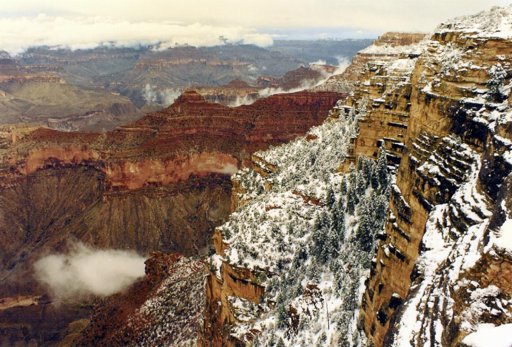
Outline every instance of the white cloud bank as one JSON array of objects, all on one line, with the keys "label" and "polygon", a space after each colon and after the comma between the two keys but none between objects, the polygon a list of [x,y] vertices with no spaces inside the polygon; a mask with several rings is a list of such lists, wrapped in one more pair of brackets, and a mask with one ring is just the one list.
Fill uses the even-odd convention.
[{"label": "white cloud bank", "polygon": [[167,88],[159,90],[157,87],[152,85],[148,83],[142,91],[142,96],[148,105],[161,105],[165,107],[169,106],[180,96],[182,92],[182,88]]},{"label": "white cloud bank", "polygon": [[73,245],[71,251],[66,254],[55,254],[44,257],[37,261],[34,266],[36,279],[50,290],[51,294],[58,300],[67,300],[89,295],[102,296],[108,296],[118,292],[128,287],[145,274],[145,258],[134,252],[117,250],[95,250],[79,243]]},{"label": "white cloud bank", "polygon": [[507,5],[510,0],[381,0],[267,0],[249,1],[227,0],[190,0],[186,1],[152,0],[98,0],[76,1],[48,0],[2,0],[0,8],[0,48],[15,53],[34,45],[55,45],[73,48],[87,48],[94,47],[103,42],[113,41],[125,46],[163,42],[167,46],[186,43],[197,46],[209,46],[223,43],[218,37],[223,36],[232,42],[238,41],[264,46],[272,44],[273,34],[285,38],[294,38],[304,36],[312,38],[349,37],[372,37],[386,31],[413,31],[430,32],[444,20],[461,15],[474,14],[495,5]]},{"label": "white cloud bank", "polygon": [[326,62],[322,60],[318,60],[309,64],[311,69],[317,69],[321,74],[321,78],[318,80],[302,80],[299,86],[295,88],[289,89],[270,87],[262,89],[258,92],[257,96],[249,95],[241,97],[237,97],[235,101],[231,102],[228,106],[233,107],[237,107],[243,105],[248,105],[253,103],[260,98],[265,98],[277,94],[282,94],[298,92],[314,88],[321,85],[327,81],[331,77],[343,73],[350,63],[345,57],[337,57],[338,61],[338,65],[334,71],[330,73],[326,72],[322,67],[322,65],[326,65]]},{"label": "white cloud bank", "polygon": [[267,46],[273,43],[271,35],[258,33],[253,30],[237,26],[222,26],[206,25],[198,23],[187,24],[165,21],[139,21],[117,20],[100,17],[74,17],[52,16],[42,14],[34,17],[0,17],[0,50],[5,50],[12,54],[17,54],[32,46],[39,46],[43,45],[79,49],[93,48],[101,44],[115,43],[116,46],[154,45],[160,43],[160,48],[166,48],[180,44],[187,44],[195,46],[212,46],[222,44],[221,36],[231,42],[239,42],[263,46]]}]

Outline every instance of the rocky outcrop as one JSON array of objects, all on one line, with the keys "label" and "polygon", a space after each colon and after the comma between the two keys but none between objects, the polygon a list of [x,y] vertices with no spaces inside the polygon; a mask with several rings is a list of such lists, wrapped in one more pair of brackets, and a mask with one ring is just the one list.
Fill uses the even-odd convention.
[{"label": "rocky outcrop", "polygon": [[[509,218],[505,210],[495,203],[499,196],[510,196],[505,180],[512,170],[512,165],[506,159],[510,150],[511,135],[507,92],[502,93],[493,84],[508,85],[508,73],[504,73],[499,81],[495,82],[495,69],[508,71],[510,59],[510,42],[491,26],[478,25],[499,17],[503,24],[510,20],[510,9],[495,9],[468,19],[458,19],[440,26],[435,32],[415,66],[412,78],[411,104],[404,153],[391,198],[390,212],[385,234],[377,251],[375,265],[364,297],[363,324],[368,337],[376,346],[411,344],[418,347],[427,344],[458,345],[464,335],[475,329],[478,322],[502,323],[510,321],[510,306],[501,306],[494,311],[494,316],[485,314],[486,309],[492,310],[493,302],[512,295],[509,284],[496,279],[490,280],[489,274],[501,267],[506,274],[512,260],[507,253],[492,251],[494,235],[510,232],[500,226]],[[472,301],[485,297],[488,307],[479,312],[473,311]]]},{"label": "rocky outcrop", "polygon": [[305,90],[314,86],[322,83],[337,70],[336,66],[312,64],[308,67],[302,66],[294,70],[288,72],[279,78],[271,76],[259,76],[254,86],[251,86],[245,82],[240,80],[234,80],[224,86],[216,87],[195,87],[194,89],[200,94],[209,102],[214,102],[233,107],[251,104],[257,100],[277,93],[294,92]]},{"label": "rocky outcrop", "polygon": [[250,105],[233,108],[207,102],[195,91],[187,91],[172,106],[163,111],[150,114],[138,121],[106,134],[85,133],[79,134],[62,133],[46,129],[38,129],[24,138],[23,142],[5,150],[2,159],[6,169],[2,185],[46,167],[61,167],[83,165],[102,171],[106,177],[106,185],[112,190],[140,188],[147,185],[164,185],[185,180],[192,175],[201,176],[209,173],[230,174],[256,150],[272,144],[283,143],[307,131],[310,127],[322,123],[328,111],[342,95],[335,93],[299,93],[276,95]]},{"label": "rocky outcrop", "polygon": [[165,111],[153,113],[136,122],[107,133],[73,133],[44,129],[6,127],[2,135],[4,140],[1,151],[0,230],[2,296],[9,296],[13,293],[39,295],[45,291],[35,284],[31,276],[31,265],[44,253],[65,250],[68,239],[74,239],[102,248],[134,249],[143,254],[156,250],[168,252],[178,251],[188,255],[204,253],[214,227],[222,223],[230,212],[231,174],[249,161],[252,151],[287,141],[303,133],[312,126],[321,123],[341,95],[334,93],[300,93],[274,96],[251,105],[234,108],[207,102],[197,93],[188,91]]},{"label": "rocky outcrop", "polygon": [[365,116],[358,120],[359,130],[358,136],[351,141],[350,155],[343,163],[340,169],[345,172],[356,162],[358,157],[363,156],[376,159],[381,148],[385,148],[389,164],[395,166],[399,164],[402,153],[409,120],[409,113],[411,105],[410,99],[412,90],[411,75],[421,48],[420,39],[425,37],[422,35],[389,33],[376,40],[374,44],[357,55],[352,64],[343,74],[352,82],[359,75],[358,81],[354,85],[354,91],[343,107],[343,111],[347,114],[353,109],[357,110],[364,110]]},{"label": "rocky outcrop", "polygon": [[[371,261],[357,320],[358,330],[364,332],[369,345],[388,346],[460,345],[466,335],[476,330],[481,323],[504,324],[512,321],[511,288],[507,275],[512,267],[510,237],[510,188],[512,137],[510,102],[510,27],[512,12],[509,8],[496,8],[472,17],[457,19],[441,25],[429,39],[421,35],[399,35],[394,33],[383,35],[384,43],[370,47],[357,56],[347,74],[357,76],[346,85],[353,89],[351,97],[337,107],[339,114],[348,121],[355,119],[359,129],[348,150],[348,158],[339,170],[344,174],[363,157],[376,158],[381,151],[386,154],[389,169],[396,170],[396,179],[391,183],[388,215],[383,230],[376,235],[376,255]],[[261,337],[260,342],[274,341],[260,329],[268,329],[277,337],[292,345],[298,341],[347,341],[328,334],[321,340],[312,340],[313,330],[304,325],[303,330],[296,328],[304,317],[304,309],[299,299],[284,307],[274,307],[267,301],[270,297],[285,303],[283,297],[307,292],[300,286],[288,291],[294,277],[303,278],[301,273],[294,273],[278,282],[272,259],[282,257],[297,230],[291,229],[280,235],[280,218],[290,218],[301,210],[297,206],[285,217],[286,196],[280,196],[287,181],[281,177],[282,166],[275,170],[275,164],[285,160],[269,154],[256,153],[254,172],[243,172],[236,175],[233,208],[239,207],[215,236],[216,255],[212,259],[216,264],[208,282],[208,299],[217,344],[242,345]],[[263,238],[270,248],[275,240],[282,248],[280,252],[261,250],[255,246]],[[348,280],[353,267],[338,264],[341,276]],[[354,342],[358,337],[350,330],[339,330]],[[261,286],[261,269],[266,276],[274,278]],[[357,242],[373,236],[361,233]],[[297,239],[299,249],[309,249]],[[285,285],[276,291],[276,282]],[[355,171],[365,170],[359,163]],[[359,214],[359,222],[364,221],[364,214]],[[341,191],[347,193],[347,186],[342,185]],[[276,227],[269,221],[279,220]],[[314,315],[308,305],[307,314]],[[316,204],[309,197],[307,204]],[[344,245],[338,253],[347,251]],[[315,201],[322,207],[322,199]],[[351,305],[354,313],[358,305]]]},{"label": "rocky outcrop", "polygon": [[157,345],[196,345],[203,328],[202,322],[205,306],[204,284],[206,268],[205,264],[200,260],[195,260],[174,254],[153,253],[146,263],[146,276],[134,285],[125,293],[115,295],[97,303],[88,324],[73,342],[73,346],[114,346]]},{"label": "rocky outcrop", "polygon": [[[261,283],[263,277],[279,277],[279,271],[255,264],[249,269],[242,264],[231,261],[229,255],[247,253],[247,257],[254,258],[260,250],[246,250],[252,246],[233,238],[231,233],[238,229],[229,225],[216,230],[213,238],[216,254],[213,258],[214,266],[207,285],[208,318],[206,332],[210,334],[215,346],[230,345],[243,345],[261,336],[264,317],[273,321],[264,314],[272,311],[276,304],[270,301],[267,285]],[[387,130],[395,128],[382,122],[396,122],[401,117],[407,117],[411,87],[409,79],[417,57],[402,52],[417,50],[418,35],[416,40],[405,40],[398,53],[394,51],[383,59],[381,55],[374,55],[362,64],[358,85],[347,99],[339,103],[332,112],[333,119],[340,117],[349,123],[355,118],[359,128],[360,143],[343,139],[336,145],[338,150],[347,155],[346,170],[361,156],[377,157],[381,142],[398,143]],[[270,211],[284,209],[286,199],[266,203],[263,214],[270,217],[250,217],[249,211],[258,209],[258,201],[273,201],[273,194],[288,187],[282,184],[293,184],[293,178],[285,175],[281,179],[279,175],[291,169],[282,165],[293,165],[284,158],[263,152],[251,155],[253,175],[243,172],[236,175],[233,180],[232,207],[234,213],[230,219],[242,224],[251,222],[242,221],[241,215],[248,214],[247,218],[256,218],[257,223],[266,223],[267,218],[274,219],[274,214]],[[326,300],[330,295],[319,289],[317,284],[312,280],[304,289],[304,295],[297,298],[286,310],[292,322],[285,335],[292,341],[308,341],[308,332],[300,332],[299,322],[318,315],[317,304]],[[303,204],[321,210],[330,206],[300,185],[288,193]],[[312,147],[313,156],[299,159],[314,164],[320,160],[314,149],[320,138],[326,141],[326,134],[321,136],[310,132],[303,140],[304,148]],[[251,239],[274,239],[274,234],[266,235],[263,227],[260,235],[253,229],[242,232],[253,235]],[[331,307],[332,314],[345,324],[350,324],[338,316],[340,308]],[[315,256],[305,249],[313,245],[303,245],[305,259]],[[344,257],[352,257],[349,249],[338,250]],[[327,173],[315,172],[310,175],[327,175],[328,169],[323,168]],[[348,288],[352,280],[348,278],[343,280]],[[267,263],[267,259],[258,259],[256,264]],[[406,133],[406,125],[399,128],[401,134]],[[339,164],[342,158],[333,159],[333,165]],[[382,98],[390,98],[389,103],[379,102]],[[304,182],[316,179],[304,176]],[[286,253],[272,256],[286,258]],[[236,245],[231,245],[228,240],[235,240]],[[300,171],[295,175],[303,176],[304,172]],[[288,237],[292,237],[294,231],[289,231]],[[292,228],[301,229],[299,223]],[[267,248],[274,241],[268,241]],[[347,336],[353,332],[345,331]],[[347,127],[343,132],[350,132]],[[277,328],[271,324],[271,329]]]},{"label": "rocky outcrop", "polygon": [[[205,328],[204,337],[209,342],[204,345],[217,347],[226,346],[237,346],[243,344],[241,340],[233,335],[230,330],[240,322],[237,316],[237,309],[234,305],[234,301],[240,301],[252,303],[254,309],[261,302],[265,289],[258,277],[259,273],[246,268],[237,266],[221,259],[225,257],[225,250],[230,246],[223,241],[223,234],[218,229],[212,238],[216,255],[212,261],[211,272],[208,278],[206,286],[206,297],[207,309],[205,319]],[[254,331],[247,336],[250,341],[258,332]],[[219,262],[222,264],[213,264],[213,262]],[[249,314],[255,314],[249,310]]]},{"label": "rocky outcrop", "polygon": [[[326,240],[316,234],[324,223],[328,225],[334,218],[336,206],[344,210],[345,202],[332,189],[340,183],[341,176],[335,171],[339,162],[346,154],[349,134],[355,134],[355,121],[340,116],[340,110],[338,105],[331,111],[329,120],[306,135],[285,145],[256,153],[252,156],[253,168],[241,170],[233,177],[232,213],[227,222],[215,231],[213,241],[216,252],[211,259],[211,271],[207,285],[208,316],[205,331],[215,346],[236,346],[254,343],[271,344],[281,338],[294,345],[312,345],[326,341],[322,336],[329,324],[345,324],[344,308],[339,297],[345,290],[335,284],[331,273],[324,275],[321,264],[325,264],[331,256],[346,260],[354,257],[351,250],[344,247],[356,241],[340,242],[340,249],[322,256],[317,248]],[[354,275],[355,281],[343,277],[343,286],[352,287],[359,279],[360,275]],[[319,321],[321,326],[313,332],[305,327]],[[353,266],[351,270],[354,274],[359,273],[359,267]],[[332,317],[325,318],[326,309]],[[326,283],[320,284],[320,278],[325,278]],[[351,225],[346,233],[351,234]],[[364,252],[357,251],[358,256]]]},{"label": "rocky outcrop", "polygon": [[210,87],[195,87],[194,90],[195,90],[204,97],[207,102],[222,104],[228,106],[237,106],[242,104],[251,103],[258,99],[260,96],[259,94],[260,88],[251,86],[247,83],[241,80],[233,80],[224,86]]},{"label": "rocky outcrop", "polygon": [[[372,45],[358,52],[350,64],[343,73],[332,76],[324,83],[312,89],[317,91],[322,90],[330,91],[347,92],[353,91],[354,87],[361,87],[361,83],[368,81],[369,74],[385,78],[386,74],[378,71],[383,65],[398,58],[403,59],[408,58],[415,59],[421,51],[418,45],[420,41],[425,38],[425,34],[416,33],[402,33],[390,32],[384,34],[372,43]],[[374,65],[369,69],[368,63]],[[379,82],[374,80],[374,84]]]}]

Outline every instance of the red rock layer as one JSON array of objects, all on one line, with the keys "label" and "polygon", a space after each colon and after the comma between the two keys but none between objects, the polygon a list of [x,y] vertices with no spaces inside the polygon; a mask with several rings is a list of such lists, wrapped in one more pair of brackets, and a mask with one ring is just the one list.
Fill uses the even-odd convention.
[{"label": "red rock layer", "polygon": [[4,186],[12,184],[12,180],[45,168],[81,165],[91,166],[105,173],[107,187],[114,189],[136,189],[148,185],[163,185],[186,180],[193,176],[203,177],[211,173],[232,174],[244,160],[248,160],[251,153],[274,144],[284,143],[304,133],[311,127],[322,123],[329,111],[343,95],[329,92],[312,93],[308,92],[275,95],[249,105],[231,108],[218,104],[206,102],[203,97],[193,91],[186,91],[173,105],[163,111],[149,114],[140,120],[106,134],[82,133],[66,133],[44,129],[36,130],[6,152],[2,157],[4,171],[0,184]]}]

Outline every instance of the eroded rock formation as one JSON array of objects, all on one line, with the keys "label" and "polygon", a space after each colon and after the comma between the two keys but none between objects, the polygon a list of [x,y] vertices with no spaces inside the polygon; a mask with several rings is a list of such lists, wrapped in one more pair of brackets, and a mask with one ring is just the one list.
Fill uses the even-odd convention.
[{"label": "eroded rock formation", "polygon": [[[377,41],[378,48],[369,48],[375,53],[358,55],[347,72],[358,70],[346,83],[352,84],[353,92],[344,102],[340,102],[332,112],[332,122],[336,123],[338,118],[346,118],[347,124],[341,136],[350,136],[350,124],[356,118],[360,131],[357,137],[336,140],[336,134],[326,135],[321,131],[310,133],[302,140],[290,145],[289,154],[283,147],[281,156],[272,153],[258,152],[253,154],[251,167],[255,174],[240,173],[233,181],[232,208],[235,212],[227,226],[217,229],[214,235],[214,243],[216,252],[214,269],[208,281],[207,298],[209,307],[206,331],[211,334],[215,346],[238,345],[274,334],[274,330],[265,335],[261,329],[277,329],[272,309],[276,309],[276,303],[269,299],[274,294],[268,293],[268,279],[264,284],[262,278],[283,276],[277,269],[264,265],[271,259],[263,259],[269,251],[256,249],[232,236],[239,230],[234,224],[248,224],[249,231],[244,231],[240,238],[245,238],[247,232],[253,239],[265,240],[265,248],[270,248],[275,244],[284,251],[271,256],[285,261],[290,251],[280,238],[293,238],[295,232],[308,240],[307,245],[296,246],[304,249],[301,258],[306,259],[313,258],[311,240],[303,234],[315,233],[315,227],[302,220],[304,214],[310,218],[326,208],[330,208],[321,192],[307,189],[308,184],[317,184],[315,175],[330,175],[329,160],[335,169],[345,159],[342,172],[348,170],[355,161],[357,154],[376,158],[381,143],[389,142],[388,147],[402,140],[407,128],[407,114],[411,89],[410,76],[417,58],[418,44],[423,35],[405,35],[401,42],[398,34],[387,34]],[[298,327],[308,325],[319,318],[325,326],[330,324],[316,315],[321,315],[319,305],[324,302],[334,305],[339,305],[336,296],[328,293],[313,279],[297,284],[302,292],[285,310],[291,318],[291,324],[285,334],[291,343],[315,343],[315,333]],[[286,216],[286,212],[271,213],[275,210],[296,213],[300,217],[287,227],[291,230],[299,230],[304,227],[307,231],[291,231],[280,236],[261,230],[253,230],[282,214]],[[318,161],[327,162],[313,173],[286,158],[305,150],[305,157],[297,160],[309,162],[313,169]],[[342,305],[328,308],[341,329],[347,329],[343,311],[348,309]],[[315,146],[321,146],[322,141],[335,141],[336,150],[331,149],[330,158],[316,157],[325,155]],[[256,257],[256,264],[249,269],[242,263],[231,260],[235,253],[240,260],[241,253],[250,258]],[[340,252],[345,261],[354,257],[350,248],[340,243]],[[287,176],[288,165],[301,167],[296,174],[297,178]],[[264,204],[264,216],[252,216],[251,211],[260,209],[260,204]],[[347,275],[340,275],[346,287],[350,287],[352,279]],[[294,198],[285,197],[274,197],[278,192],[287,191]],[[351,297],[356,294],[345,288],[336,290]],[[329,181],[335,188],[338,179],[335,174]],[[240,216],[256,220],[254,227]],[[393,139],[388,130],[397,128]],[[395,128],[391,123],[398,122],[398,118],[403,122]],[[353,333],[343,330],[346,339]],[[347,222],[347,229],[358,227]],[[379,45],[383,41],[392,43],[388,46]],[[390,151],[388,160],[393,163],[393,156]],[[279,223],[267,229],[279,229]],[[280,265],[286,270],[294,271],[286,265]],[[360,271],[354,267],[350,276]],[[298,184],[297,188],[290,189],[290,185]],[[303,185],[298,185],[303,175]],[[288,283],[296,284],[291,278]],[[389,97],[386,105],[383,99]],[[330,128],[327,123],[321,127]],[[323,325],[320,331],[328,328]],[[318,269],[320,277],[323,270]],[[396,166],[400,160],[394,160]]]},{"label": "eroded rock formation", "polygon": [[[134,249],[144,254],[154,250],[178,251],[188,255],[202,253],[208,245],[213,228],[221,223],[230,212],[231,174],[248,163],[252,152],[258,149],[285,142],[304,133],[312,126],[322,123],[330,109],[342,95],[335,93],[300,93],[281,95],[258,101],[251,105],[234,108],[207,102],[197,93],[189,90],[171,106],[163,111],[150,114],[138,121],[108,133],[69,133],[47,129],[6,127],[2,135],[3,139],[0,200],[1,265],[0,270],[2,281],[0,291],[3,296],[40,294],[45,290],[36,286],[32,278],[32,265],[42,254],[66,250],[68,240],[78,240],[97,247]],[[0,314],[9,315],[8,309]]]},{"label": "eroded rock formation", "polygon": [[[376,158],[380,152],[386,152],[388,166],[396,170],[396,180],[390,185],[390,210],[383,231],[377,234],[376,253],[370,267],[357,321],[358,330],[363,331],[371,346],[417,346],[432,345],[457,346],[482,323],[503,324],[512,322],[511,289],[508,275],[512,264],[510,238],[510,186],[512,138],[510,111],[510,27],[512,13],[509,7],[494,9],[471,17],[455,19],[440,26],[431,37],[422,41],[424,35],[400,35],[395,33],[383,35],[384,44],[377,43],[357,56],[351,68],[347,69],[347,83],[338,87],[354,88],[351,98],[338,106],[340,116],[357,120],[359,130],[348,150],[348,157],[339,170],[345,173],[363,157]],[[300,322],[300,301],[277,309],[267,302],[268,281],[261,282],[261,272],[270,277],[277,275],[266,259],[261,259],[246,239],[257,232],[245,230],[236,237],[223,235],[226,231],[235,232],[245,224],[241,221],[221,227],[215,238],[218,266],[211,276],[208,299],[213,297],[212,314],[216,319],[217,345],[247,343],[260,336],[265,342],[268,336],[261,329],[270,329],[288,344],[294,344],[304,333],[311,338],[318,330],[294,329]],[[246,215],[251,200],[272,201],[272,195],[283,181],[274,177],[281,169],[279,159],[267,160],[272,154],[256,154],[255,174],[247,175],[245,185],[235,181],[234,207],[238,207],[231,220],[238,221],[240,215]],[[275,218],[286,203],[284,197],[266,205],[262,217],[253,217],[261,223]],[[287,238],[276,229],[269,233],[263,230],[260,236],[274,242],[274,237]],[[322,341],[347,341],[328,332]],[[250,258],[249,266],[240,262],[240,253]],[[351,330],[344,331],[353,341],[357,341]],[[280,288],[282,295],[291,295],[287,288]],[[283,316],[286,323],[272,325]],[[309,203],[315,203],[308,194],[303,194]],[[342,267],[341,273],[349,273],[351,268]],[[273,281],[271,297],[275,298],[275,285]],[[332,79],[324,88],[334,88]],[[317,138],[313,133],[309,139],[314,143]],[[320,297],[330,295],[324,290]],[[294,235],[293,229],[286,235]]]},{"label": "eroded rock formation", "polygon": [[73,346],[93,346],[178,345],[196,345],[202,333],[205,304],[204,286],[206,266],[201,260],[195,260],[174,254],[153,253],[146,263],[146,276],[134,285],[125,293],[115,295],[96,304],[95,310],[88,324],[80,334],[73,342]]},{"label": "eroded rock formation", "polygon": [[[470,293],[496,291],[489,295],[489,307],[494,307],[492,301],[502,297],[509,298],[512,294],[507,283],[486,280],[485,274],[499,266],[507,268],[512,260],[493,240],[509,230],[501,226],[509,216],[505,202],[500,208],[501,200],[511,196],[506,180],[512,169],[512,165],[506,159],[510,150],[511,138],[508,93],[495,90],[494,84],[509,85],[508,72],[503,73],[499,81],[495,81],[495,69],[509,71],[511,46],[509,40],[492,26],[485,24],[496,19],[495,25],[506,25],[510,20],[510,9],[496,9],[468,18],[456,19],[439,27],[429,41],[413,72],[409,128],[406,137],[406,150],[397,174],[397,183],[393,190],[390,215],[386,228],[386,236],[378,248],[376,264],[365,298],[365,330],[375,345],[388,345],[393,341],[397,345],[410,343],[419,346],[431,343],[446,345],[457,345],[465,334],[476,329],[478,322],[504,323],[511,320],[510,307],[506,305],[493,312],[500,318],[474,312],[470,314],[472,301],[460,299]],[[468,288],[468,278],[475,278],[475,273],[479,273],[480,279]],[[410,319],[418,322],[413,328]]]},{"label": "eroded rock formation", "polygon": [[73,130],[92,131],[110,130],[116,127],[141,117],[141,113],[129,99],[113,93],[98,89],[93,91],[69,84],[55,71],[40,70],[23,65],[8,56],[4,56],[0,61],[0,110],[2,114],[0,124],[30,123],[67,131]]}]

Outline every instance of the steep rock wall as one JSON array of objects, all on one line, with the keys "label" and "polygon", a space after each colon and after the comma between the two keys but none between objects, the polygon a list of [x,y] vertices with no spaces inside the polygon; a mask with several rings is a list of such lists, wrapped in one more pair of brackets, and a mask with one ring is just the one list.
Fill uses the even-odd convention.
[{"label": "steep rock wall", "polygon": [[[510,41],[497,35],[490,35],[488,27],[473,31],[469,26],[501,13],[495,9],[474,17],[460,28],[457,19],[438,28],[417,63],[413,72],[410,114],[406,140],[406,150],[399,168],[390,203],[390,214],[386,227],[386,233],[377,250],[376,260],[364,299],[362,319],[365,331],[374,345],[422,345],[427,344],[457,345],[465,334],[476,329],[477,322],[510,322],[510,307],[504,306],[497,310],[500,320],[480,313],[468,318],[467,313],[471,305],[463,291],[471,293],[497,286],[500,297],[511,298],[510,286],[505,282],[484,280],[498,267],[508,268],[511,260],[507,253],[491,251],[493,235],[498,234],[505,219],[503,210],[494,202],[498,195],[509,195],[504,180],[510,174],[512,167],[506,158],[510,150],[511,133],[507,97],[493,91],[493,72],[498,66],[508,71],[511,51]],[[475,287],[468,287],[466,277],[480,277]],[[506,71],[500,83],[507,86],[509,75]],[[480,258],[477,266],[474,261]]]},{"label": "steep rock wall", "polygon": [[[319,141],[341,141],[335,145],[340,155],[334,161],[334,166],[343,160],[343,153],[347,156],[342,171],[347,171],[351,164],[356,164],[357,158],[365,156],[376,158],[380,147],[379,139],[391,145],[404,140],[390,133],[389,129],[399,128],[399,132],[403,138],[406,131],[411,87],[410,78],[417,56],[418,42],[424,35],[404,35],[404,40],[399,40],[400,34],[384,35],[381,40],[390,42],[372,53],[355,59],[351,69],[358,71],[360,80],[348,99],[340,102],[332,113],[333,119],[339,117],[350,123],[350,119],[356,118],[361,141],[350,143],[348,138],[334,139],[341,134],[320,135],[316,132],[311,132],[302,140],[304,148],[311,146],[312,153],[298,160],[313,163],[321,161],[314,149]],[[262,283],[263,278],[275,276],[279,278],[279,271],[259,265],[274,260],[257,258],[258,265],[253,265],[250,270],[239,261],[230,260],[229,255],[247,253],[249,257],[257,257],[257,252],[268,252],[263,250],[247,251],[253,246],[233,238],[231,226],[223,226],[214,233],[214,242],[216,254],[213,258],[212,270],[207,287],[208,316],[206,332],[210,334],[215,346],[230,345],[244,345],[261,337],[265,318],[271,320],[271,329],[277,329],[272,318],[276,303],[269,303],[268,282]],[[304,187],[292,189],[286,185],[301,179],[292,177],[280,178],[280,174],[294,168],[283,167],[285,159],[271,153],[259,152],[251,156],[253,173],[241,172],[233,178],[232,209],[235,213],[231,219],[240,220],[239,214],[266,224],[266,216],[250,217],[251,205],[255,210],[261,201],[270,201],[266,203],[264,215],[274,216],[273,210],[280,211],[285,202],[272,198],[275,193],[289,188],[292,196],[306,206],[320,210],[329,205],[313,191],[304,191]],[[308,341],[309,329],[298,329],[299,322],[318,315],[316,304],[329,295],[310,282],[304,289],[304,296],[300,296],[285,310],[291,318],[291,326],[285,335],[287,341]],[[340,275],[346,286],[338,292],[347,294],[346,301],[357,295],[349,276],[359,271],[355,268]],[[267,235],[264,230],[239,230],[234,227],[235,233],[248,234],[260,240],[269,238],[267,248],[274,242],[274,235]],[[343,324],[342,337],[330,336],[329,341],[349,340],[357,334]],[[340,318],[339,308],[333,306],[327,309],[335,311],[331,313],[344,324],[348,324],[353,308],[347,310],[344,314],[347,319]],[[399,120],[406,126],[395,127],[381,123]],[[309,173],[312,177],[304,177],[304,181],[313,180],[316,174],[326,174],[321,172]],[[343,250],[345,260],[353,256],[348,248]],[[230,250],[233,245],[226,243],[227,239],[236,241],[236,250]],[[286,251],[274,257],[285,257]],[[297,171],[295,175],[307,175],[301,171]],[[307,249],[310,244],[297,246]],[[349,129],[342,129],[343,133],[350,133]],[[224,233],[228,230],[230,235]]]}]

